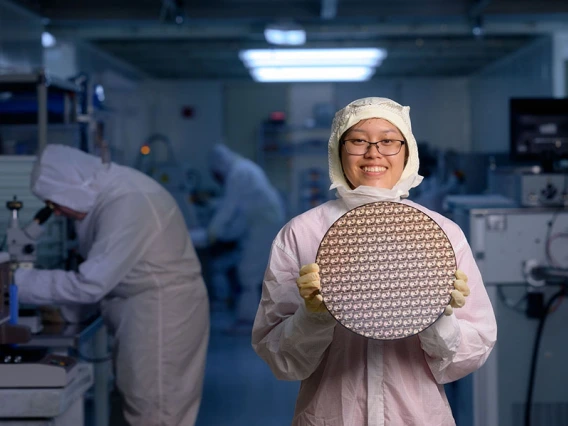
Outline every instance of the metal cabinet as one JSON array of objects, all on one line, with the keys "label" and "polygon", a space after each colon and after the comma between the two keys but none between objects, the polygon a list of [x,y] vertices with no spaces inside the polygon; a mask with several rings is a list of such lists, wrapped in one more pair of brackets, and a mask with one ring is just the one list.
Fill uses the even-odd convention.
[{"label": "metal cabinet", "polygon": [[4,155],[35,155],[48,143],[52,141],[73,146],[87,150],[87,143],[85,129],[86,124],[85,111],[81,109],[83,91],[80,86],[69,81],[50,76],[43,71],[33,73],[19,74],[0,74],[0,153]]}]

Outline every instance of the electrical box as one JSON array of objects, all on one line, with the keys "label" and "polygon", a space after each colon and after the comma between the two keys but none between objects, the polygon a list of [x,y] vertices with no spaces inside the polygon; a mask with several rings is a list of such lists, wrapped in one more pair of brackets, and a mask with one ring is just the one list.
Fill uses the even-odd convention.
[{"label": "electrical box", "polygon": [[488,180],[489,192],[501,194],[515,201],[519,206],[534,207],[568,206],[568,174],[558,174],[528,173],[520,171],[509,170],[501,171],[497,169],[489,174]]},{"label": "electrical box", "polygon": [[[473,208],[460,210],[462,214],[454,218],[466,234],[496,315],[498,334],[497,343],[483,367],[473,374],[474,426],[496,425],[503,426],[516,426],[524,424],[525,401],[529,384],[529,374],[539,320],[530,316],[530,302],[536,297],[542,298],[544,304],[559,288],[541,283],[541,287],[532,286],[526,272],[528,266],[547,265],[568,268],[568,208]],[[568,322],[568,304],[558,302],[548,317],[542,333],[536,377],[533,390],[532,425],[561,426],[566,424],[568,409],[568,394],[565,387],[568,382],[568,371],[565,360],[568,355],[568,344],[565,338],[565,327]],[[537,297],[530,292],[541,292]]]}]

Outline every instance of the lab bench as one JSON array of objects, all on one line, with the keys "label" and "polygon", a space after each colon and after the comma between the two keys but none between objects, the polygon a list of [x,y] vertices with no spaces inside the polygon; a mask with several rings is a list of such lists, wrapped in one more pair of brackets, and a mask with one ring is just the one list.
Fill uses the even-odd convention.
[{"label": "lab bench", "polygon": [[91,364],[80,363],[73,367],[77,369],[71,382],[63,388],[12,388],[0,389],[0,426],[75,426],[80,425],[84,418],[83,396],[94,383],[93,368]]},{"label": "lab bench", "polygon": [[[83,401],[90,403],[92,408],[85,413],[85,426],[108,426],[109,418],[109,396],[111,371],[108,353],[108,338],[106,328],[101,317],[96,317],[86,323],[76,324],[45,324],[39,333],[33,334],[29,342],[18,346],[22,348],[45,348],[51,353],[70,356],[77,359],[79,369],[71,382],[63,388],[39,389],[0,389],[0,425],[36,426],[51,425],[55,426],[71,424],[79,426],[77,422],[63,423],[64,419],[52,420],[41,419],[31,420],[3,420],[8,417],[39,417],[39,411],[51,409],[51,414],[56,413],[77,416],[84,411]],[[17,400],[20,401],[18,406],[8,402]],[[19,409],[20,415],[16,416],[13,410]],[[73,397],[82,396],[76,402]]]}]

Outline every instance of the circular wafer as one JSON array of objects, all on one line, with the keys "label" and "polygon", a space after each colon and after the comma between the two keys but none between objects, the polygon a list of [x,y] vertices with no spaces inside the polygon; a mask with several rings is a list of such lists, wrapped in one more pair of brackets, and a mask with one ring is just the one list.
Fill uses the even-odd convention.
[{"label": "circular wafer", "polygon": [[455,279],[456,263],[454,251],[448,238],[441,228],[431,217],[414,207],[401,203],[384,201],[366,204],[348,211],[332,225],[320,243],[316,259],[320,268],[321,292],[325,306],[336,320],[348,329],[358,334],[372,339],[387,340],[401,339],[419,333],[434,323],[443,313],[451,298],[450,294]]}]

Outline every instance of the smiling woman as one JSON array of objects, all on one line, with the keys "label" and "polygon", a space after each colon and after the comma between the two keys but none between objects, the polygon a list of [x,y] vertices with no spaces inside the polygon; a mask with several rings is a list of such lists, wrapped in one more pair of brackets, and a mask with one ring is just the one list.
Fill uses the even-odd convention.
[{"label": "smiling woman", "polygon": [[[364,119],[347,130],[341,138],[341,147],[340,151],[341,163],[346,177],[351,188],[354,189],[361,185],[391,189],[399,181],[405,165],[406,151],[404,137],[398,128],[386,120],[378,118]],[[368,142],[372,140],[378,140],[378,142]]]},{"label": "smiling woman", "polygon": [[[495,317],[480,274],[464,234],[457,225],[439,214],[404,199],[423,180],[418,174],[418,150],[411,126],[409,108],[389,99],[372,97],[356,100],[335,114],[328,146],[331,187],[337,191],[338,198],[310,210],[291,220],[278,234],[273,244],[263,286],[263,293],[253,329],[252,343],[255,350],[268,364],[278,379],[302,380],[292,425],[299,426],[327,424],[342,425],[417,425],[456,426],[442,384],[459,379],[478,369],[485,362],[496,340]],[[371,315],[378,336],[394,336],[399,340],[377,341],[337,325],[329,299],[323,302],[322,281],[342,293],[358,330],[369,325]],[[426,314],[428,297],[439,298],[434,324],[413,335],[396,335],[392,328],[407,324],[413,314]],[[438,263],[450,267],[441,294],[430,294],[434,268]],[[389,280],[400,280],[391,288],[395,299],[403,294],[405,306],[396,306],[389,319],[392,302],[386,298]],[[425,236],[435,224],[447,235],[447,248],[440,240]],[[400,213],[414,208],[430,220],[419,222]],[[368,306],[373,295],[383,308],[370,312]],[[317,257],[320,244],[330,257]],[[377,204],[371,215],[357,214]],[[425,243],[442,245],[425,252]],[[327,245],[322,242],[329,230],[330,241]],[[352,221],[333,229],[341,220]],[[413,231],[405,235],[407,227]]]}]

